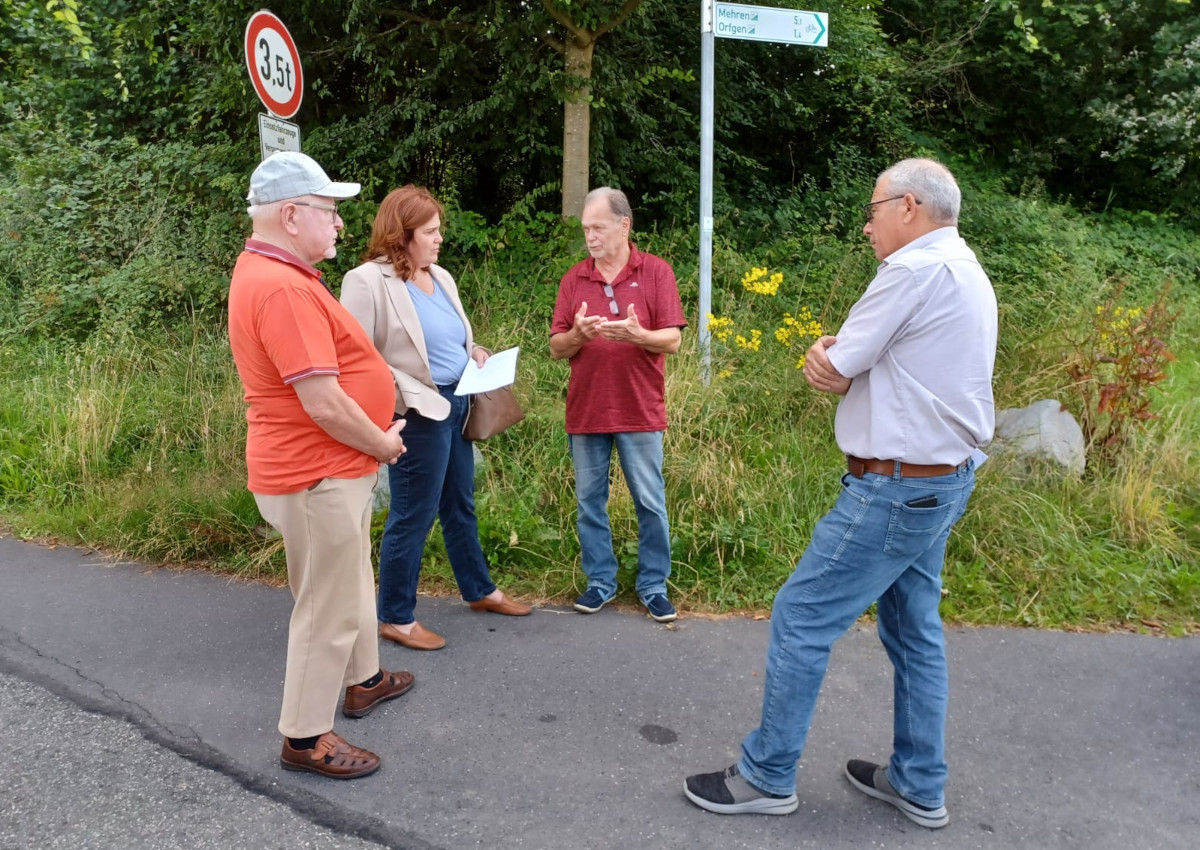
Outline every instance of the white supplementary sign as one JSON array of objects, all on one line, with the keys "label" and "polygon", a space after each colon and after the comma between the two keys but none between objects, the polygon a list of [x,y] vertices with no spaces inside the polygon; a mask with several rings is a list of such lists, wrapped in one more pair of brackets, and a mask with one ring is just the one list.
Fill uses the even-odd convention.
[{"label": "white supplementary sign", "polygon": [[279,151],[294,151],[299,152],[301,148],[300,126],[259,112],[258,121],[260,136],[261,157],[265,159],[273,153]]},{"label": "white supplementary sign", "polygon": [[828,14],[816,12],[718,2],[714,4],[714,35],[718,37],[822,47],[828,47]]},{"label": "white supplementary sign", "polygon": [[279,118],[290,118],[298,112],[303,94],[303,78],[299,54],[291,35],[280,19],[270,12],[264,10],[255,13],[248,22],[245,35],[245,51],[247,66],[253,85],[260,99],[271,114]]}]

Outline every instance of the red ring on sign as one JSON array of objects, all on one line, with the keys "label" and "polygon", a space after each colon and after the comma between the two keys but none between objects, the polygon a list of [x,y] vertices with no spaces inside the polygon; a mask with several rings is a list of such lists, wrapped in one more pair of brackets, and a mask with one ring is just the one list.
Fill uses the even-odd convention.
[{"label": "red ring on sign", "polygon": [[[252,16],[247,26],[245,40],[245,51],[247,66],[253,86],[264,105],[269,111],[280,118],[289,119],[298,112],[303,94],[303,75],[298,52],[295,43],[286,27],[280,19],[270,12],[259,11]],[[260,34],[268,28],[281,37],[290,54],[296,76],[296,86],[290,99],[285,102],[275,100],[270,94],[264,83],[260,78],[254,57],[256,44]]]}]

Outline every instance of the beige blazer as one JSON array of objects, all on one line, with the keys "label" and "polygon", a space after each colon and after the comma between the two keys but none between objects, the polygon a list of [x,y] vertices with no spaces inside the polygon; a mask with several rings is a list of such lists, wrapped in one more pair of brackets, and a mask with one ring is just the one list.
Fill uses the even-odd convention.
[{"label": "beige blazer", "polygon": [[[341,302],[364,328],[391,369],[396,387],[395,412],[403,414],[411,408],[427,418],[443,421],[450,413],[450,403],[441,396],[432,380],[424,334],[409,292],[392,265],[385,260],[372,260],[346,273],[342,283]],[[471,325],[462,306],[454,279],[445,269],[435,264],[430,269],[435,284],[441,287],[464,323],[468,357],[476,350]]]}]

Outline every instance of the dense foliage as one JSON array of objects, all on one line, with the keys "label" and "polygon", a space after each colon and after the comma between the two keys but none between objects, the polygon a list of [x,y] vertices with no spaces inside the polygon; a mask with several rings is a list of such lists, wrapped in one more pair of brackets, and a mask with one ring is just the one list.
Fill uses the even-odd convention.
[{"label": "dense foliage", "polygon": [[1192,0],[1002,0],[986,3],[964,3],[959,0],[894,0],[884,6],[880,23],[907,62],[906,82],[922,122],[956,148],[977,151],[1007,173],[1012,187],[1030,179],[1042,179],[1056,191],[1098,208],[1112,205],[1155,210],[1174,209],[1192,216],[1200,181],[1200,10]]},{"label": "dense foliage", "polygon": [[[1142,209],[1196,222],[1194,199],[1200,191],[1200,19],[1189,0],[1017,2],[831,0],[828,50],[718,39],[715,200],[718,239],[745,248],[804,233],[855,234],[858,206],[878,168],[918,147],[949,151],[1002,173],[1006,188],[1018,193],[1040,185],[1089,205]],[[79,336],[116,317],[135,327],[221,306],[222,276],[241,231],[240,194],[257,156],[256,102],[246,73],[241,36],[257,1],[165,0],[149,4],[128,0],[0,0],[0,227],[0,276],[32,327]],[[318,0],[288,0],[274,4],[300,45],[308,84],[299,116],[307,151],[367,188],[348,219],[350,237],[365,230],[375,202],[393,186],[410,180],[428,186],[479,223],[507,232],[558,210],[563,158],[563,101],[575,81],[563,66],[564,19],[591,26],[630,10],[596,45],[590,87],[592,182],[628,188],[641,226],[692,222],[698,199],[699,43],[695,0],[554,0],[516,5],[498,0],[323,3]],[[471,239],[482,252],[501,240]]]},{"label": "dense foliage", "polygon": [[[1054,191],[1101,204],[1189,213],[1200,179],[1200,18],[1191,0],[893,1],[828,0],[832,36],[827,50],[718,39],[716,80],[717,208],[772,230],[825,213],[838,223],[840,205],[880,166],[928,136],[1004,168],[1016,188],[1028,178],[1044,179]],[[548,4],[585,22],[615,13],[617,0],[556,0],[551,4],[485,0],[324,3],[319,0],[282,0],[272,7],[288,24],[301,49],[308,86],[299,116],[308,149],[368,183],[375,199],[397,182],[416,180],[494,221],[515,208],[555,211],[562,159],[562,102],[570,85],[561,50],[566,31],[547,11]],[[257,103],[247,78],[240,39],[257,1],[163,0],[149,4],[130,0],[2,0],[0,28],[0,168],[10,181],[22,161],[91,139],[135,138],[140,145],[174,141],[239,145],[241,168],[254,163]],[[593,183],[618,183],[631,189],[641,212],[659,222],[694,216],[698,160],[699,43],[696,0],[644,0],[596,45],[591,87]]]}]

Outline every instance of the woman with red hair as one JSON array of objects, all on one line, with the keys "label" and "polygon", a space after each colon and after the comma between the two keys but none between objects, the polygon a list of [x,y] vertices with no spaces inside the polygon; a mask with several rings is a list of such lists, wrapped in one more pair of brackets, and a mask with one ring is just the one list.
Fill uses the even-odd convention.
[{"label": "woman with red hair", "polygon": [[467,397],[453,394],[470,357],[482,366],[489,352],[476,344],[453,277],[437,264],[444,207],[426,190],[408,184],[389,193],[379,208],[363,263],[345,275],[340,299],[363,327],[392,370],[396,390],[395,417],[407,420],[401,433],[407,450],[389,470],[391,500],[380,553],[378,610],[381,636],[412,649],[435,650],[444,647],[445,639],[415,621],[416,594],[423,550],[435,516],[440,519],[448,558],[461,594],[472,610],[518,616],[530,614],[531,608],[508,598],[493,584],[479,541],[474,506],[474,460],[472,444],[461,435],[468,408]]}]

